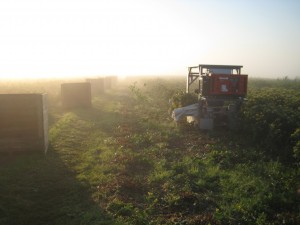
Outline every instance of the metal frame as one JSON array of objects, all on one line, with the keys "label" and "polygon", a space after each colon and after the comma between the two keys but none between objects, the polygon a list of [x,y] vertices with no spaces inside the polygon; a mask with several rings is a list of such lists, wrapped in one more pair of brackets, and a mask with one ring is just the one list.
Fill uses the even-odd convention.
[{"label": "metal frame", "polygon": [[[240,75],[241,73],[241,68],[244,66],[238,65],[216,65],[204,64],[200,64],[197,66],[188,67],[188,73],[186,87],[186,92],[189,93],[191,84],[195,82],[198,78],[199,82],[198,86],[200,91],[200,78],[205,75],[208,75],[210,69],[229,69],[231,70],[231,74],[234,74],[234,70],[235,70],[237,75]],[[197,70],[198,68],[198,71],[194,71]]]}]

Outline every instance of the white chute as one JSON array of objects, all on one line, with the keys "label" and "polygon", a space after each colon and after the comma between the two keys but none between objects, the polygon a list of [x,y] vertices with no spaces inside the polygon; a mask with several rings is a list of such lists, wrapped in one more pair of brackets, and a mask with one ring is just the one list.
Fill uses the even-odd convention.
[{"label": "white chute", "polygon": [[173,110],[172,114],[172,118],[177,122],[183,118],[183,117],[187,116],[191,116],[195,118],[198,118],[199,116],[199,112],[200,112],[199,108],[199,104],[197,103],[195,104],[189,105],[181,108],[177,108]]}]

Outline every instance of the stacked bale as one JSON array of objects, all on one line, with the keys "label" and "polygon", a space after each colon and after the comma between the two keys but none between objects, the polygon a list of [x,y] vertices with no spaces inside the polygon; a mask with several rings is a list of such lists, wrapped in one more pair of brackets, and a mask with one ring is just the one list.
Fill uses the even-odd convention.
[{"label": "stacked bale", "polygon": [[111,76],[111,84],[112,88],[113,88],[117,86],[118,78],[117,76]]},{"label": "stacked bale", "polygon": [[46,152],[48,147],[48,117],[47,94],[0,94],[0,143],[0,152],[42,151]]},{"label": "stacked bale", "polygon": [[113,88],[112,87],[112,81],[110,76],[108,76],[104,78],[105,90]]},{"label": "stacked bale", "polygon": [[92,78],[94,79],[89,78],[91,79],[86,79],[86,83],[87,82],[91,84],[91,90],[92,96],[96,96],[100,94],[104,93],[104,78]]},{"label": "stacked bale", "polygon": [[105,89],[109,89],[114,88],[117,84],[118,77],[116,76],[109,76],[105,77]]},{"label": "stacked bale", "polygon": [[65,83],[61,84],[61,89],[62,105],[65,109],[80,108],[88,108],[92,106],[91,99],[91,84],[87,82],[83,82],[79,83]]}]

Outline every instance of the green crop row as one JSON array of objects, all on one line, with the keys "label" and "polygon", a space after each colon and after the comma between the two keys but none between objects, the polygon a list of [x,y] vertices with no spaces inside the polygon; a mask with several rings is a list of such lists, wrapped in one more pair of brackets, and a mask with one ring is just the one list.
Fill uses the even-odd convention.
[{"label": "green crop row", "polygon": [[266,89],[251,90],[248,96],[248,100],[244,106],[241,114],[242,120],[242,133],[253,146],[258,146],[274,158],[278,157],[283,160],[290,162],[292,159],[299,160],[299,146],[300,138],[299,140],[300,118],[300,92],[292,90],[277,88],[264,88]]},{"label": "green crop row", "polygon": [[299,207],[299,149],[299,90],[280,87],[269,89],[254,86],[250,79],[250,90],[240,115],[242,127],[238,132],[220,131],[202,132],[192,126],[180,127],[176,126],[168,111],[171,97],[183,94],[184,80],[150,79],[139,79],[127,85],[93,98],[93,107],[89,109],[75,109],[65,113],[56,101],[58,86],[54,94],[49,93],[51,105],[56,106],[50,110],[50,147],[46,156],[21,155],[14,159],[0,161],[0,191],[0,224],[129,224],[261,224],[278,225],[280,224],[300,224]]}]

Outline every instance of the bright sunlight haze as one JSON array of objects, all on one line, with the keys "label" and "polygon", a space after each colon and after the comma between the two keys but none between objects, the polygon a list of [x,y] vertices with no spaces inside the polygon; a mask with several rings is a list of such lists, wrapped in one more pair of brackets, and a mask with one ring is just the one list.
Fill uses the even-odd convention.
[{"label": "bright sunlight haze", "polygon": [[113,0],[109,1],[99,0],[13,0],[15,1],[0,1],[0,79],[23,78],[61,78],[74,76],[129,75],[187,75],[187,66],[194,66],[200,64],[223,64],[244,65],[243,72],[255,77],[270,77],[274,78],[286,76],[291,77],[299,76],[300,41],[300,1],[292,0],[255,0],[251,1],[229,0],[222,1],[170,0]]}]

